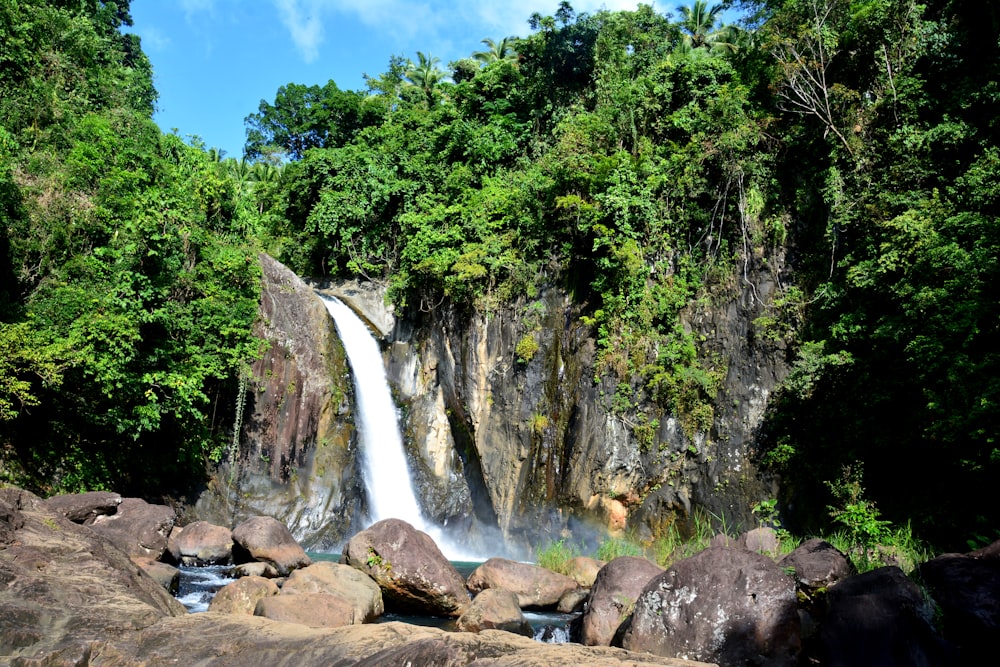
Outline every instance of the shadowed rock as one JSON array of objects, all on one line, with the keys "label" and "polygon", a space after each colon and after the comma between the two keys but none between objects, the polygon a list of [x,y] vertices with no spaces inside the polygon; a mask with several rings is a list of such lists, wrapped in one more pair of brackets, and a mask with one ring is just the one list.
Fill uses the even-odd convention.
[{"label": "shadowed rock", "polygon": [[600,570],[592,588],[580,625],[580,642],[585,645],[598,646],[609,646],[619,628],[632,612],[636,601],[650,580],[662,573],[664,569],[647,559],[638,557],[624,556],[612,560]]},{"label": "shadowed rock", "polygon": [[46,505],[75,523],[86,524],[92,523],[98,516],[115,514],[123,499],[118,493],[99,491],[83,493],[53,496],[45,500]]},{"label": "shadowed rock", "polygon": [[827,588],[850,576],[853,570],[846,556],[830,543],[818,538],[814,538],[805,542],[779,561],[779,567],[793,570],[797,585],[809,594],[821,588]]},{"label": "shadowed rock", "polygon": [[577,582],[569,577],[535,565],[499,558],[491,558],[477,568],[468,578],[468,589],[477,593],[493,587],[508,590],[517,594],[520,608],[554,608],[565,594],[578,588]]},{"label": "shadowed rock", "polygon": [[952,664],[947,649],[931,624],[932,609],[918,588],[898,567],[890,566],[847,578],[828,590],[828,611],[819,634],[822,664],[832,667],[875,667],[932,666]]},{"label": "shadowed rock", "polygon": [[1000,635],[1000,560],[993,558],[978,558],[952,554],[947,554],[931,560],[918,567],[919,576],[928,588],[941,613],[940,620],[944,637],[958,647],[961,653],[957,664],[971,664],[980,656],[988,655],[994,651],[997,639]]},{"label": "shadowed rock", "polygon": [[460,616],[470,601],[463,578],[441,552],[430,536],[399,519],[385,519],[352,537],[344,550],[342,561],[373,578],[382,590],[386,608],[394,611],[413,612],[447,616]]},{"label": "shadowed rock", "polygon": [[239,547],[234,547],[234,558],[240,561],[249,560],[242,556],[249,555],[250,559],[267,562],[274,566],[280,576],[287,576],[292,570],[310,565],[311,561],[284,525],[270,517],[259,516],[250,518],[235,528],[232,533],[233,542]]},{"label": "shadowed rock", "polygon": [[725,667],[742,667],[749,664],[763,664],[776,667],[797,665],[800,646],[800,625],[797,611],[794,583],[767,557],[743,549],[712,547],[679,562],[651,580],[640,595],[623,637],[622,645],[627,649],[667,656],[683,656],[699,660],[714,661]]}]

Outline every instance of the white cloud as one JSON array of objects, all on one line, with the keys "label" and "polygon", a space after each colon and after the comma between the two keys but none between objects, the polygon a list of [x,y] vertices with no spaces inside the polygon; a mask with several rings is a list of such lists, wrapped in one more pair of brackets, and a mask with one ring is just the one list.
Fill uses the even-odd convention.
[{"label": "white cloud", "polygon": [[[558,9],[559,0],[402,0],[272,0],[295,45],[307,63],[316,60],[325,38],[324,24],[337,20],[337,16],[352,16],[370,29],[399,43],[422,42],[429,51],[447,51],[451,40],[443,37],[446,32],[453,33],[456,25],[464,26],[479,38],[497,38],[514,35],[525,36],[529,33],[528,19],[534,12],[550,16]],[[591,13],[604,9],[612,10],[635,9],[641,0],[570,0],[576,13]],[[185,3],[211,5],[214,0],[184,0]],[[657,4],[652,0],[646,0],[645,4]]]},{"label": "white cloud", "polygon": [[202,12],[212,14],[215,10],[215,0],[181,0],[180,4],[185,13],[185,17],[189,22],[193,19],[195,14]]},{"label": "white cloud", "polygon": [[276,4],[282,22],[289,31],[293,42],[307,64],[313,62],[319,56],[319,47],[322,43],[324,38],[323,18],[321,10],[324,3],[306,0],[276,0]]},{"label": "white cloud", "polygon": [[152,52],[161,52],[166,50],[171,44],[171,39],[161,31],[155,27],[148,27],[138,31],[142,44],[144,50]]}]

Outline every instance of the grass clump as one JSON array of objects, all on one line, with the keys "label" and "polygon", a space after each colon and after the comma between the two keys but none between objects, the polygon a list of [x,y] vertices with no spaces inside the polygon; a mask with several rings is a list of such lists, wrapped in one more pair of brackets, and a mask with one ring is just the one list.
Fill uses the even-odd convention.
[{"label": "grass clump", "polygon": [[575,546],[566,544],[564,538],[554,542],[552,542],[538,551],[537,565],[561,574],[568,574],[570,561],[580,554]]}]

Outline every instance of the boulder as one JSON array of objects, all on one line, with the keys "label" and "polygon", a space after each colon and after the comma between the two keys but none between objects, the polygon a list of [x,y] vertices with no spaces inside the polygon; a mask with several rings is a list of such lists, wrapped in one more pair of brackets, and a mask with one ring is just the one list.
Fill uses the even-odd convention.
[{"label": "boulder", "polygon": [[774,557],[778,555],[780,551],[780,542],[774,529],[770,527],[760,527],[742,534],[738,541],[739,545],[748,550],[768,555]]},{"label": "boulder", "polygon": [[186,526],[173,528],[168,539],[168,550],[174,561],[189,566],[200,566],[218,564],[229,564],[232,560],[233,540],[231,531],[227,528],[202,521],[196,521]]},{"label": "boulder", "polygon": [[556,610],[561,613],[571,613],[582,610],[589,596],[590,588],[576,588],[564,594],[557,603]]},{"label": "boulder", "polygon": [[492,588],[500,588],[514,592],[518,597],[520,607],[535,609],[554,608],[565,594],[579,587],[576,581],[569,577],[536,565],[500,558],[491,558],[481,565],[468,577],[468,589],[476,593]]},{"label": "boulder", "polygon": [[[31,493],[13,488],[0,488],[0,594],[0,662],[49,655],[59,651],[83,653],[90,641],[118,637],[150,627],[167,616],[188,614],[183,606],[111,542],[89,528],[73,523]],[[88,664],[83,660],[75,661],[67,658],[64,664]]]},{"label": "boulder", "polygon": [[280,576],[287,576],[292,570],[310,565],[311,561],[302,548],[295,540],[286,526],[271,517],[257,516],[246,520],[233,530],[232,537],[234,543],[233,556],[238,563],[250,560],[264,561],[274,566]]},{"label": "boulder", "polygon": [[120,549],[130,556],[139,556],[159,560],[166,550],[167,540],[176,519],[175,511],[168,506],[151,504],[139,498],[123,498],[115,514],[96,516],[90,527],[96,532],[111,541]]},{"label": "boulder", "polygon": [[975,558],[986,559],[1000,559],[1000,539],[986,546],[971,552],[968,555]]},{"label": "boulder", "polygon": [[847,578],[829,589],[827,596],[828,612],[819,631],[820,654],[817,658],[827,667],[891,667],[943,665],[952,664],[948,650],[931,623],[932,609],[919,588],[898,567],[889,566]]},{"label": "boulder", "polygon": [[[215,667],[311,667],[404,664],[395,658],[413,657],[413,665],[467,665],[475,662],[501,667],[568,667],[660,665],[671,667],[693,667],[692,663],[610,649],[564,645],[547,645],[507,632],[486,630],[475,635],[400,623],[354,625],[341,628],[314,628],[247,615],[210,612],[190,614],[116,547],[87,528],[72,523],[26,491],[0,488],[0,643],[0,665],[112,665],[121,666],[211,665]],[[274,596],[294,600],[298,596]]]},{"label": "boulder", "polygon": [[494,629],[503,630],[530,637],[534,634],[531,626],[525,618],[518,603],[517,596],[512,592],[500,589],[487,589],[476,596],[463,614],[459,617],[456,626],[459,631],[468,632],[478,632],[488,629]]},{"label": "boulder", "polygon": [[48,498],[45,502],[48,507],[61,514],[74,523],[83,524],[91,524],[99,516],[115,514],[123,499],[118,493],[99,491],[83,493],[58,495]]},{"label": "boulder", "polygon": [[387,610],[456,617],[461,615],[469,603],[470,599],[461,575],[441,552],[430,536],[399,519],[387,519],[378,522],[351,538],[344,550],[341,561],[372,577],[382,590]]},{"label": "boulder", "polygon": [[592,588],[580,624],[580,643],[592,646],[610,646],[619,628],[632,612],[636,601],[649,582],[665,570],[648,559],[630,556],[622,556],[612,560],[600,570]]},{"label": "boulder", "polygon": [[383,600],[380,587],[371,577],[348,565],[324,561],[315,563],[307,567],[292,572],[281,589],[283,595],[310,593],[322,593],[341,597],[352,605],[356,622],[371,622],[380,616],[384,610]]},{"label": "boulder", "polygon": [[180,572],[177,568],[165,563],[142,557],[133,556],[131,560],[150,576],[166,590],[172,595],[176,595],[178,591],[180,578]]},{"label": "boulder", "polygon": [[800,648],[800,627],[794,583],[772,560],[755,552],[730,547],[711,547],[691,557],[678,562],[649,582],[639,597],[622,639],[623,648],[635,651],[645,651],[664,656],[682,656],[698,660],[717,662],[721,667],[733,667],[751,664],[765,664],[773,667],[797,665]]},{"label": "boulder", "polygon": [[811,596],[820,589],[827,588],[852,575],[853,569],[847,557],[830,543],[818,538],[814,538],[805,542],[780,560],[778,564],[783,570],[791,572],[800,590]]},{"label": "boulder", "polygon": [[217,592],[209,604],[208,611],[234,614],[253,615],[259,600],[279,594],[280,590],[272,580],[256,576],[246,576],[226,585]]},{"label": "boulder", "polygon": [[297,595],[283,595],[261,598],[257,603],[254,614],[256,616],[313,627],[333,628],[362,623],[363,619],[356,616],[354,607],[350,602],[341,596],[322,593],[302,593]]},{"label": "boulder", "polygon": [[607,562],[593,558],[584,556],[578,556],[573,558],[569,561],[566,574],[572,578],[582,587],[587,589],[591,588],[600,570]]},{"label": "boulder", "polygon": [[961,654],[957,664],[974,664],[979,657],[991,654],[995,649],[996,640],[1000,635],[1000,560],[993,558],[979,558],[950,554],[935,558],[919,566],[917,572],[940,610],[940,625],[945,639],[957,646]]}]

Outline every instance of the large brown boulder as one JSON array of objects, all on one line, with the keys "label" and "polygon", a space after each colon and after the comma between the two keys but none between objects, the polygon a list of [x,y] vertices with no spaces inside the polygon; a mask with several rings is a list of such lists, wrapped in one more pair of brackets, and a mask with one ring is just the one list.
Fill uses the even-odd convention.
[{"label": "large brown boulder", "polygon": [[979,558],[953,554],[947,554],[933,559],[919,566],[917,571],[921,580],[927,587],[940,611],[940,625],[945,638],[956,645],[965,659],[959,661],[959,665],[975,662],[975,657],[987,655],[993,650],[1000,633],[1000,560],[991,557]]},{"label": "large brown boulder", "polygon": [[[877,667],[930,666],[953,664],[947,648],[932,625],[933,610],[917,585],[906,577],[898,567],[889,566],[847,578],[828,590],[828,610],[819,632],[820,648],[819,662],[829,667]],[[978,664],[977,659],[957,664]]]},{"label": "large brown boulder", "polygon": [[350,602],[341,596],[322,593],[303,593],[289,596],[282,595],[261,598],[257,603],[254,614],[278,621],[283,621],[313,627],[323,627],[332,628],[363,623],[362,619],[356,616],[354,607]]},{"label": "large brown boulder", "polygon": [[150,504],[139,498],[123,498],[115,514],[96,516],[90,527],[96,532],[108,539],[130,556],[147,557],[158,561],[166,550],[168,538],[177,516],[170,506]]},{"label": "large brown boulder", "polygon": [[230,563],[232,559],[233,542],[232,533],[228,528],[203,521],[196,521],[186,526],[173,528],[168,539],[168,550],[174,561],[189,566],[199,566]]},{"label": "large brown boulder", "polygon": [[280,594],[280,589],[272,580],[257,576],[247,576],[236,580],[219,589],[213,597],[207,611],[235,614],[253,615],[259,600]]},{"label": "large brown boulder", "polygon": [[58,495],[48,498],[45,502],[47,506],[75,523],[90,524],[99,516],[115,514],[123,499],[118,493],[99,491],[83,493]]},{"label": "large brown boulder", "polygon": [[577,582],[582,587],[588,589],[592,587],[601,568],[605,566],[607,562],[593,558],[584,556],[578,556],[571,559],[568,564],[566,574]]},{"label": "large brown boulder", "polygon": [[[0,489],[0,583],[0,661],[45,655],[64,650],[83,654],[87,643],[96,639],[121,637],[151,626],[167,616],[188,614],[184,607],[111,542],[87,527],[73,523],[32,494],[18,489]],[[65,664],[78,664],[68,659]]]},{"label": "large brown boulder", "polygon": [[478,632],[488,629],[494,629],[503,630],[530,637],[534,634],[531,626],[526,619],[518,603],[517,596],[512,592],[500,589],[487,589],[475,597],[472,602],[456,623],[457,630],[465,632]]},{"label": "large brown boulder", "polygon": [[530,608],[535,609],[554,608],[562,597],[579,586],[576,581],[569,577],[536,565],[500,558],[491,558],[481,565],[468,577],[468,589],[476,593],[492,588],[499,588],[514,592],[517,596],[522,609]]},{"label": "large brown boulder", "polygon": [[282,588],[282,595],[288,595],[308,593],[322,593],[342,598],[352,606],[355,622],[362,623],[373,621],[383,613],[384,605],[380,587],[371,577],[348,565],[324,561],[315,563],[305,568],[292,572]]},{"label": "large brown boulder", "polygon": [[286,576],[293,570],[310,565],[311,561],[302,548],[295,540],[286,526],[271,517],[259,516],[248,519],[235,528],[232,533],[234,545],[234,558],[239,562],[254,560],[266,562],[274,566],[280,576]]},{"label": "large brown boulder", "polygon": [[749,664],[764,664],[773,667],[797,665],[800,647],[800,627],[794,582],[769,558],[743,549],[724,547],[710,547],[692,557],[680,561],[650,581],[640,595],[622,640],[622,645],[628,650],[645,651],[664,656],[682,656],[700,660],[717,662],[724,667],[742,667]]},{"label": "large brown boulder", "polygon": [[459,616],[469,604],[470,598],[461,575],[441,552],[430,536],[399,519],[386,519],[375,524],[351,538],[344,550],[341,561],[368,575],[376,581],[382,590],[386,608],[395,611],[423,613],[445,616]]},{"label": "large brown boulder", "polygon": [[179,588],[180,576],[180,572],[176,567],[160,561],[156,561],[145,557],[140,557],[134,556],[130,559],[172,595],[176,595]]},{"label": "large brown boulder", "polygon": [[665,570],[646,558],[624,556],[613,559],[599,571],[587,602],[586,610],[580,620],[580,643],[593,646],[610,646],[619,628],[632,612],[636,602],[649,581]]}]

